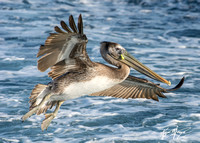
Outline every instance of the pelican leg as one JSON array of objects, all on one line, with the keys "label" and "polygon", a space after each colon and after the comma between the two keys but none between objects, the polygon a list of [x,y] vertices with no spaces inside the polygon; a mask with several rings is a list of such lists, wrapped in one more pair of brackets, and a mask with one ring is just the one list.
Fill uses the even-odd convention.
[{"label": "pelican leg", "polygon": [[60,106],[65,102],[63,101],[58,101],[56,108],[53,113],[51,113],[45,114],[45,118],[42,123],[41,128],[43,132],[45,130],[46,128],[46,131],[51,122],[57,115],[58,111],[60,108]]},{"label": "pelican leg", "polygon": [[38,105],[28,112],[22,117],[22,123],[24,121],[31,116],[36,113],[37,113],[38,109],[40,109],[40,108],[44,103],[46,101],[50,98],[52,94],[49,94],[45,96],[42,100],[39,105]]}]

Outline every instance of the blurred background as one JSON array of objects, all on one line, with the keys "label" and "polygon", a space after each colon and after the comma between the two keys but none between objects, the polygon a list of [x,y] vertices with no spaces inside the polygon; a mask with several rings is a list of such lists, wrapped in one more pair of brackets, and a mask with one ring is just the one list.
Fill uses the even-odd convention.
[{"label": "blurred background", "polygon": [[[109,142],[118,143],[141,142],[155,142],[159,143],[166,142],[184,142],[191,143],[200,142],[200,65],[200,0],[105,0],[101,1],[77,0],[0,0],[0,142],[76,142],[99,143]],[[56,119],[53,120],[47,131],[42,132],[40,128],[44,115],[34,116],[22,123],[21,118],[28,110],[29,106],[28,102],[30,93],[33,87],[39,83],[47,84],[51,79],[47,76],[47,72],[42,73],[37,70],[37,60],[36,55],[41,44],[43,45],[49,33],[54,32],[54,26],[58,25],[62,19],[68,24],[68,17],[72,14],[76,22],[80,13],[82,14],[84,23],[84,32],[87,36],[89,41],[87,46],[87,50],[92,60],[99,62],[106,63],[101,57],[99,50],[100,41],[111,41],[119,43],[143,63],[164,77],[172,82],[172,86],[175,86],[184,75],[186,78],[185,83],[181,89],[175,92],[166,94],[167,99],[162,99],[158,102],[152,100],[140,99],[117,99],[109,97],[91,97],[87,96],[72,100],[66,101],[62,106]],[[150,79],[132,70],[130,74],[140,77]],[[161,84],[166,89],[171,87]]]}]

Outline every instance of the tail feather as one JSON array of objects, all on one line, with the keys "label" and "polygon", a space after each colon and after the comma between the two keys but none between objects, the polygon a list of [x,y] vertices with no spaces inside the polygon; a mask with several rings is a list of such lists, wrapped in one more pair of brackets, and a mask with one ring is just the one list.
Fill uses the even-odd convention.
[{"label": "tail feather", "polygon": [[[30,98],[29,96],[30,100],[29,102],[30,104],[29,110],[31,110],[36,107],[40,104],[44,97],[45,96],[49,94],[49,90],[47,89],[47,85],[39,84],[37,84],[34,89],[33,88]],[[48,100],[44,102],[42,106],[39,106],[41,107],[37,109],[36,114],[38,115],[44,113],[49,109],[50,109],[57,104],[57,101],[48,101]]]},{"label": "tail feather", "polygon": [[31,98],[37,98],[37,97],[42,91],[43,90],[47,87],[47,85],[41,84],[37,84],[34,88],[31,93],[31,96],[29,98],[33,99]]},{"label": "tail feather", "polygon": [[36,85],[34,89],[33,89],[31,94],[29,104],[30,102],[29,112],[28,112],[22,117],[22,121],[26,120],[28,118],[34,114],[36,113],[38,115],[47,111],[48,109],[53,107],[57,102],[56,103],[53,101],[49,101],[49,99],[52,95],[48,87],[48,85],[39,84],[37,85]]},{"label": "tail feather", "polygon": [[37,84],[34,88],[31,93],[31,96],[29,97],[30,99],[29,104],[30,102],[30,106],[29,110],[31,110],[35,107],[41,102],[42,98],[37,98],[42,95],[43,91],[46,89],[47,85],[39,84]]}]

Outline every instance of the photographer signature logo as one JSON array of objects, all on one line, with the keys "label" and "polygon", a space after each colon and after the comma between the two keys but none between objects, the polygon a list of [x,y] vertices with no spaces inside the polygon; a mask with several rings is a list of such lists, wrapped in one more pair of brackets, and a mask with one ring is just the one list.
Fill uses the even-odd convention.
[{"label": "photographer signature logo", "polygon": [[179,140],[181,137],[182,136],[186,134],[186,132],[187,132],[192,128],[189,128],[179,129],[177,125],[176,128],[172,129],[167,128],[163,130],[163,132],[161,134],[161,140],[172,140],[170,139],[175,140]]}]

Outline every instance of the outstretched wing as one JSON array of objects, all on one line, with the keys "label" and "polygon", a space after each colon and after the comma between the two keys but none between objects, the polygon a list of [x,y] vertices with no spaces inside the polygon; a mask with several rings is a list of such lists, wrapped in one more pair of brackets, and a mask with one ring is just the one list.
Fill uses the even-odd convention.
[{"label": "outstretched wing", "polygon": [[87,54],[86,49],[86,45],[88,41],[86,36],[83,32],[83,23],[81,13],[78,20],[78,30],[77,28],[72,15],[69,17],[69,21],[70,29],[67,24],[63,21],[60,22],[61,26],[64,30],[62,30],[57,26],[54,28],[57,33],[51,33],[50,35],[45,42],[45,44],[41,46],[37,55],[37,57],[42,56],[38,61],[38,69],[42,72],[46,71],[49,68],[53,69],[47,74],[54,79],[58,77],[67,72],[77,70],[82,68],[80,67],[92,66],[92,63]]},{"label": "outstretched wing", "polygon": [[171,89],[165,89],[156,84],[153,83],[147,80],[139,78],[133,76],[129,76],[128,78],[121,83],[118,84],[110,88],[103,91],[91,94],[91,96],[110,96],[120,98],[143,98],[152,99],[158,101],[158,96],[163,98],[167,98],[166,97],[163,93],[166,93],[170,91],[176,90],[181,87],[184,81],[184,76],[177,86]]}]

